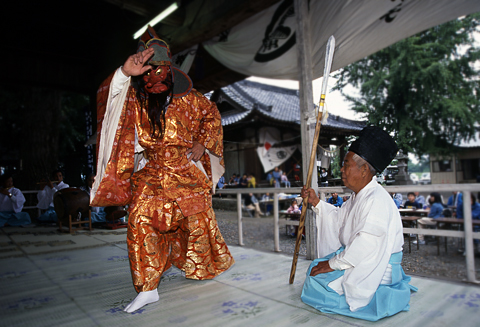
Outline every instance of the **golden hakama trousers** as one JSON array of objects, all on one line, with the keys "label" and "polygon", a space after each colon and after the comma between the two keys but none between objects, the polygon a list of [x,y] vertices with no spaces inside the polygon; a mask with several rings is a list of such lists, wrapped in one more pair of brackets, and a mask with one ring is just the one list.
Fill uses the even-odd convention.
[{"label": "golden hakama trousers", "polygon": [[190,216],[184,217],[175,202],[173,202],[173,216],[170,225],[166,231],[159,232],[152,224],[152,218],[147,216],[134,214],[129,216],[127,240],[131,272],[134,286],[138,293],[154,290],[158,287],[162,274],[173,265],[184,271],[186,278],[200,280],[213,278],[226,270],[233,265],[234,261],[219,230],[213,209]]}]

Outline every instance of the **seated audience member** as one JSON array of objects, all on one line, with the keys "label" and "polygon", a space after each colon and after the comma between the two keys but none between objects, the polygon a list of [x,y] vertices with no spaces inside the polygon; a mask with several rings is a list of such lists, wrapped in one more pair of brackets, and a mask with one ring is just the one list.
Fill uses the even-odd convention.
[{"label": "seated audience member", "polygon": [[329,198],[327,202],[331,204],[336,207],[341,207],[343,203],[343,199],[337,195],[339,194],[335,192],[334,192],[330,198]]},{"label": "seated audience member", "polygon": [[284,171],[281,177],[281,183],[284,183],[285,184],[285,188],[290,188],[291,186],[291,184],[285,172]]},{"label": "seated audience member", "polygon": [[[441,198],[440,193],[434,192],[429,195],[430,211],[427,217],[422,218],[417,221],[418,227],[422,229],[425,228],[432,227],[437,225],[435,218],[443,217],[443,213],[444,207]],[[425,244],[424,235],[418,234],[418,244]],[[417,244],[417,240],[412,243]]]},{"label": "seated audience member", "polygon": [[447,202],[447,206],[450,207],[456,207],[458,203],[458,193],[460,192],[454,191],[453,191],[451,196],[448,198]]},{"label": "seated audience member", "polygon": [[250,174],[247,179],[247,187],[250,188],[256,188],[256,179],[253,174],[254,173],[250,173]]},{"label": "seated audience member", "polygon": [[415,200],[415,195],[413,192],[409,192],[407,195],[407,200],[404,204],[403,207],[406,209],[422,209],[423,206]]},{"label": "seated audience member", "polygon": [[269,193],[265,193],[262,197],[262,199],[260,200],[265,201],[272,200],[273,198]]},{"label": "seated audience member", "polygon": [[246,174],[242,174],[244,175],[240,178],[237,186],[241,188],[247,188],[248,184],[247,174],[246,176]]},{"label": "seated audience member", "polygon": [[325,168],[321,168],[321,171],[319,175],[320,175],[321,187],[327,187],[328,185],[328,174]]},{"label": "seated audience member", "polygon": [[410,291],[417,289],[407,284],[411,279],[405,275],[401,266],[403,242],[403,228],[399,212],[390,195],[376,180],[376,172],[382,172],[395,156],[398,150],[396,143],[388,133],[377,127],[369,126],[362,130],[358,139],[352,143],[344,159],[344,164],[341,169],[344,185],[353,191],[350,199],[341,207],[334,207],[318,198],[313,189],[304,187],[301,194],[311,204],[316,215],[317,240],[318,238],[317,252],[320,258],[313,261],[308,270],[301,297],[303,302],[323,312],[340,314],[361,319],[375,321],[402,311],[409,311]]},{"label": "seated audience member", "polygon": [[395,198],[395,193],[391,192],[390,195],[391,196],[393,200],[395,205],[396,205],[397,209],[400,208],[400,207],[402,203],[398,198]]},{"label": "seated audience member", "polygon": [[0,227],[4,227],[5,225],[12,226],[22,226],[29,225],[31,222],[29,214],[26,212],[22,212],[23,207],[26,200],[24,196],[20,190],[14,187],[13,182],[13,177],[9,174],[5,174],[0,177],[0,185],[2,189],[0,193]]},{"label": "seated audience member", "polygon": [[223,189],[225,185],[225,179],[223,175],[219,178],[219,181],[217,183],[217,188],[219,189]]},{"label": "seated audience member", "polygon": [[342,202],[345,202],[351,197],[349,196],[343,196],[342,200],[344,201]]},{"label": "seated audience member", "polygon": [[421,204],[423,209],[424,207],[425,209],[426,204],[425,199],[423,195],[419,194],[419,192],[414,192],[415,196],[416,196],[415,201]]},{"label": "seated audience member", "polygon": [[275,181],[271,172],[269,172],[266,177],[266,180],[269,182],[270,186],[273,186]]},{"label": "seated audience member", "polygon": [[236,174],[233,174],[229,181],[229,185],[231,185],[236,186],[238,183],[239,179]]},{"label": "seated audience member", "polygon": [[301,210],[300,210],[296,200],[292,200],[291,205],[287,210],[287,213],[301,214]]},{"label": "seated audience member", "polygon": [[[104,210],[104,207],[91,207],[91,222],[94,223],[99,223],[106,222],[106,214]],[[94,183],[95,179],[95,174],[91,174],[87,175],[86,182],[86,186],[83,186],[79,188],[86,192],[90,195],[92,187]]]},{"label": "seated audience member", "polygon": [[255,218],[260,218],[260,215],[264,215],[265,214],[261,211],[258,200],[253,194],[254,193],[249,193],[248,195],[244,195],[244,204],[246,208],[251,210],[255,210]]},{"label": "seated audience member", "polygon": [[57,170],[52,173],[52,177],[53,181],[49,180],[46,183],[44,187],[37,195],[38,202],[37,207],[41,209],[46,210],[42,215],[37,218],[38,221],[43,222],[57,222],[58,218],[54,208],[53,198],[55,193],[60,190],[69,187],[69,185],[63,182],[63,173],[59,170]]},{"label": "seated audience member", "polygon": [[275,167],[273,172],[272,173],[273,179],[274,177],[275,188],[279,188],[281,187],[280,182],[281,176],[282,174],[281,169],[280,171],[278,167]]},{"label": "seated audience member", "polygon": [[[264,207],[266,211],[265,214],[266,216],[270,215],[273,210],[273,204],[271,203],[267,203]],[[266,193],[262,196],[261,201],[266,201],[273,200],[273,197],[268,193]]]}]

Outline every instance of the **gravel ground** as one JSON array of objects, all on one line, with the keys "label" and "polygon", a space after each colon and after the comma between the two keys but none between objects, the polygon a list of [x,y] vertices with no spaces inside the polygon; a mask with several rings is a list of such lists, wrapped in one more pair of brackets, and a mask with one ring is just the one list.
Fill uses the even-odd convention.
[{"label": "gravel ground", "polygon": [[[460,281],[466,280],[467,276],[466,265],[466,261],[463,255],[463,251],[459,251],[458,239],[454,238],[448,238],[448,242],[447,253],[445,252],[444,239],[441,240],[440,247],[440,255],[437,255],[437,245],[433,243],[429,243],[426,245],[420,245],[419,250],[415,244],[411,243],[411,254],[408,250],[408,240],[405,238],[404,253],[402,265],[406,274],[441,279]],[[274,252],[273,218],[243,218],[243,240],[246,247],[253,248],[258,250]],[[229,211],[215,210],[219,227],[227,244],[238,245],[238,228],[236,212]],[[286,235],[285,226],[280,225],[280,246],[282,253],[293,255],[295,246],[295,237]],[[480,281],[480,257],[477,255],[475,259],[476,279]],[[302,240],[300,251],[301,256],[306,256],[305,240]]]}]

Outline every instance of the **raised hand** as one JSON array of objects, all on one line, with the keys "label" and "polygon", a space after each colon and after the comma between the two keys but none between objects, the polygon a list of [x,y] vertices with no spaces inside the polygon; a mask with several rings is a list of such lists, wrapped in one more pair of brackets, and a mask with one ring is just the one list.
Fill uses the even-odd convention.
[{"label": "raised hand", "polygon": [[125,62],[122,68],[123,74],[128,77],[131,76],[138,76],[143,74],[149,70],[153,67],[149,65],[145,65],[148,61],[154,54],[154,48],[149,48],[141,52],[131,55]]}]

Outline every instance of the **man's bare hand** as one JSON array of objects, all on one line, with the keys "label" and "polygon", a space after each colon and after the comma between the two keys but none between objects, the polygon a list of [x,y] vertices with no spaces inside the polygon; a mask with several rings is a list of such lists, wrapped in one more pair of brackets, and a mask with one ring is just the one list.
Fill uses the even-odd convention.
[{"label": "man's bare hand", "polygon": [[122,68],[123,74],[128,77],[131,76],[138,76],[143,74],[149,70],[153,67],[149,65],[145,65],[148,61],[154,54],[154,48],[149,48],[143,51],[132,55],[127,59]]},{"label": "man's bare hand", "polygon": [[314,267],[312,269],[310,273],[310,276],[315,276],[321,273],[326,273],[334,271],[334,270],[330,268],[329,263],[328,261],[321,261]]},{"label": "man's bare hand", "polygon": [[5,195],[8,195],[9,193],[9,189],[7,188],[2,188],[0,192],[1,193]]},{"label": "man's bare hand", "polygon": [[308,203],[314,205],[312,206],[316,206],[319,202],[320,201],[316,194],[315,190],[314,190],[311,188],[306,188],[306,186],[303,186],[301,193],[301,197],[304,198],[308,197]]},{"label": "man's bare hand", "polygon": [[193,141],[193,146],[192,148],[187,150],[186,153],[187,157],[190,153],[192,154],[190,158],[192,160],[196,162],[202,157],[205,151],[205,147],[203,145],[196,141]]}]

